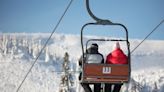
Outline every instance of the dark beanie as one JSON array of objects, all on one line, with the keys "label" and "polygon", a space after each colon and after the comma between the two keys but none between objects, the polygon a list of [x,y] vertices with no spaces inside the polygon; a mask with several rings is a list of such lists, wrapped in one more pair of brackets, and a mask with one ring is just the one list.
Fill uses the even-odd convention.
[{"label": "dark beanie", "polygon": [[91,46],[91,47],[96,48],[98,48],[98,45],[95,43],[94,42]]}]

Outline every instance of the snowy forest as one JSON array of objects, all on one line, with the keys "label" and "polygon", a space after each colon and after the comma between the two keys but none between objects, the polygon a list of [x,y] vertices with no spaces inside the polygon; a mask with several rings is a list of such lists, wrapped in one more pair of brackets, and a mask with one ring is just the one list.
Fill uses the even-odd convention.
[{"label": "snowy forest", "polygon": [[[81,50],[80,39],[80,35],[58,34],[54,34],[48,43],[45,49],[41,53],[40,52],[44,45],[48,38],[50,34],[48,33],[8,33],[2,34],[1,32],[0,37],[0,92],[15,92],[23,79],[29,70],[36,58],[38,59],[34,66],[21,88],[19,92],[66,92],[62,90],[70,90],[70,92],[83,92],[83,89],[79,83],[78,78],[79,74],[79,70],[78,61],[82,53]],[[160,40],[147,40],[134,52],[133,52],[131,61],[132,63],[132,71],[130,83],[122,85],[121,92],[164,92],[164,68],[163,70],[164,62],[164,41]],[[100,48],[100,52],[103,53],[104,58],[107,55],[108,51],[102,48],[108,48],[109,52],[113,47],[104,42],[105,43],[99,43]],[[130,39],[131,50],[141,42],[141,40],[135,39]],[[85,36],[85,40],[92,38],[92,36]],[[126,49],[125,48],[124,44],[121,44],[122,49]],[[38,56],[40,54],[39,59]],[[65,68],[62,67],[65,66]]]}]

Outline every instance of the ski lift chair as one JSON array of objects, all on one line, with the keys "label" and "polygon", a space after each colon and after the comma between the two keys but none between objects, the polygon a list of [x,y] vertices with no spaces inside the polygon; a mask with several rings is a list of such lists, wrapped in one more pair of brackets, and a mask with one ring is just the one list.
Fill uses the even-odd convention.
[{"label": "ski lift chair", "polygon": [[127,53],[128,60],[128,64],[107,64],[103,63],[105,64],[95,63],[86,63],[84,60],[83,62],[84,58],[84,54],[83,31],[84,28],[89,25],[101,25],[103,24],[95,23],[88,23],[84,25],[81,30],[81,38],[82,54],[83,54],[82,61],[82,74],[81,83],[113,83],[111,84],[125,83],[129,82],[130,78],[131,71],[130,54],[130,45],[128,39],[128,32],[125,26],[121,24],[112,24],[110,23],[105,25],[116,25],[120,26],[124,28],[126,33],[126,39],[90,39],[86,42],[86,46],[85,51],[87,50],[87,46],[90,41],[122,41],[126,43],[128,54]]},{"label": "ski lift chair", "polygon": [[[82,26],[81,31],[81,39],[82,55],[82,74],[81,83],[113,83],[125,83],[129,82],[131,73],[131,65],[130,56],[131,58],[130,51],[130,44],[128,38],[128,31],[126,27],[122,24],[118,23],[114,23],[109,20],[103,19],[101,19],[95,16],[90,9],[89,4],[89,0],[86,0],[86,7],[89,14],[95,21],[94,23],[87,23]],[[84,50],[83,33],[83,29],[87,26],[89,26],[90,25],[94,26],[93,25],[116,26],[121,26],[125,31],[126,35],[125,39],[92,39],[88,40],[86,44],[86,48],[85,51],[87,48],[87,43],[90,41],[122,41],[126,43],[127,49],[128,55],[127,53],[128,60],[128,64],[107,64],[89,63],[85,63],[84,58]]]}]

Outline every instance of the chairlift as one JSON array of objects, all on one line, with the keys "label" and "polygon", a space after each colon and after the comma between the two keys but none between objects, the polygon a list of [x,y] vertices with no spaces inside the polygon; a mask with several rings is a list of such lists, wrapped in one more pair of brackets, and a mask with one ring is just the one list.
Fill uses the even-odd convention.
[{"label": "chairlift", "polygon": [[[130,79],[131,71],[131,62],[130,57],[131,59],[130,48],[130,44],[128,38],[128,31],[126,27],[123,24],[119,23],[114,23],[108,20],[105,20],[95,17],[89,8],[89,0],[86,0],[86,3],[87,9],[90,15],[96,22],[88,23],[84,24],[81,29],[81,39],[82,55],[82,72],[81,83],[111,83],[115,84],[122,83],[128,83]],[[127,47],[127,50],[128,64],[111,64],[89,63],[85,63],[84,58],[85,51],[87,50],[88,43],[92,41],[110,41],[114,42],[118,41],[121,42],[125,42]],[[84,40],[83,42],[84,37],[83,32],[85,27],[90,26],[90,25],[95,26],[114,26],[121,26],[124,30],[126,34],[126,37],[123,39],[101,39],[103,38],[90,39],[85,43],[86,45],[85,50],[84,47]]]}]

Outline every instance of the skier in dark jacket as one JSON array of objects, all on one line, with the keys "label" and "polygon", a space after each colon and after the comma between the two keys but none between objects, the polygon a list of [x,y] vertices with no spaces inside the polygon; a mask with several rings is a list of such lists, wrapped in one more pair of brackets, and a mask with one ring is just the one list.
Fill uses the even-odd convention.
[{"label": "skier in dark jacket", "polygon": [[[84,55],[84,61],[83,59],[84,63],[104,63],[104,60],[103,55],[98,52],[98,45],[95,43],[93,43],[89,49],[87,49],[86,53]],[[82,87],[84,88],[85,92],[92,92],[91,88],[89,87],[89,83],[81,83]],[[94,92],[100,92],[101,88],[101,84],[99,83],[95,83],[94,86]],[[79,61],[79,64],[81,67],[82,63],[82,56]],[[80,73],[80,78],[78,79],[81,79],[81,75]]]}]

